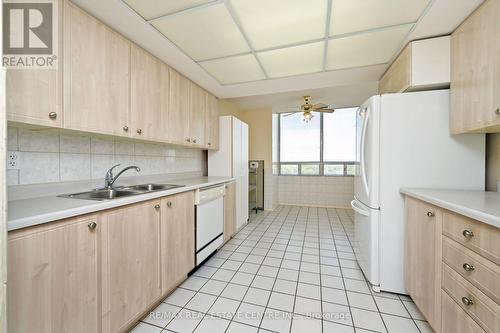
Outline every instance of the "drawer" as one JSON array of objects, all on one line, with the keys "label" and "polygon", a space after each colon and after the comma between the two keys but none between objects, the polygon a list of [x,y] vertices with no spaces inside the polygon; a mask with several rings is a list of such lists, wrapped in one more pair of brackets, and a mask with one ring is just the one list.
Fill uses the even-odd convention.
[{"label": "drawer", "polygon": [[442,246],[443,261],[485,294],[491,298],[497,303],[500,304],[500,266],[488,260],[447,237],[444,235]]},{"label": "drawer", "polygon": [[492,226],[480,222],[454,213],[449,211],[443,211],[443,234],[449,237],[468,248],[492,261],[498,265],[500,265],[500,230]]},{"label": "drawer", "polygon": [[[496,332],[500,332],[500,306],[467,281],[446,264],[443,264],[442,287],[453,300],[471,317],[487,332],[495,333]],[[470,305],[465,305],[467,300],[473,301]]]},{"label": "drawer", "polygon": [[485,331],[469,316],[465,313],[462,309],[446,292],[442,291],[442,326],[441,333],[485,333]]}]

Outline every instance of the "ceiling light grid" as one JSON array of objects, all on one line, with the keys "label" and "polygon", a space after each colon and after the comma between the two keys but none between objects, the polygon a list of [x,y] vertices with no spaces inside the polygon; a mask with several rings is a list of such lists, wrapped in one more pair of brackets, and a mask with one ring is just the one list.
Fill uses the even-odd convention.
[{"label": "ceiling light grid", "polygon": [[[168,40],[200,66],[222,85],[232,84],[301,75],[334,70],[356,68],[390,63],[404,46],[403,42],[411,32],[435,0],[365,0],[359,3],[348,0],[214,0],[121,0],[130,8],[135,11]],[[379,46],[369,42],[372,35],[382,41]],[[408,9],[401,15],[401,7]],[[366,56],[360,56],[359,52],[366,52]]]}]

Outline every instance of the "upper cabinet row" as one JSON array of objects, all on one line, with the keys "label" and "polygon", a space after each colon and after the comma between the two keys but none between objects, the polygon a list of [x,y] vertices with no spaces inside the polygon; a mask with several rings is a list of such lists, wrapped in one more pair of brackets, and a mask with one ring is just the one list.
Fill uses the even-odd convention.
[{"label": "upper cabinet row", "polygon": [[96,133],[178,144],[202,148],[218,149],[218,106],[216,98],[138,46],[128,40],[68,1],[63,1],[64,17],[62,57],[64,61],[59,61],[59,70],[9,70],[7,74],[7,104],[8,120],[37,125],[51,126]]},{"label": "upper cabinet row", "polygon": [[455,30],[451,37],[451,126],[452,133],[481,132],[500,132],[500,0],[486,0],[478,9]]}]

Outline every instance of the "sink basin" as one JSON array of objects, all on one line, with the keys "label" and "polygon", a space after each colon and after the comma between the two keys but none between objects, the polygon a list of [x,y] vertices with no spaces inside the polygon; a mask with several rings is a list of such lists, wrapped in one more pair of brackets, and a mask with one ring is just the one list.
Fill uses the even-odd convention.
[{"label": "sink basin", "polygon": [[96,200],[101,201],[105,200],[109,200],[136,195],[138,195],[152,192],[157,191],[167,190],[171,189],[186,186],[184,185],[160,184],[140,184],[142,185],[137,185],[125,187],[119,187],[111,189],[99,189],[86,192],[77,193],[71,194],[60,195],[59,197],[71,198],[77,199]]},{"label": "sink basin", "polygon": [[123,189],[130,190],[139,191],[143,191],[147,192],[156,191],[167,190],[184,186],[184,185],[161,184],[160,184],[144,184],[140,185],[128,186]]}]

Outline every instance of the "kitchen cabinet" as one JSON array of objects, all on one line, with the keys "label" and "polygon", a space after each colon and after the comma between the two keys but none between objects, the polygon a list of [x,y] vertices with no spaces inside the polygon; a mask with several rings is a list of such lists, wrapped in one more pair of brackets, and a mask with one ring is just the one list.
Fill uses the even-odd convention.
[{"label": "kitchen cabinet", "polygon": [[[58,43],[58,55],[59,60],[55,69],[6,69],[5,101],[6,105],[7,120],[17,122],[35,125],[41,125],[55,127],[63,127],[63,107],[62,103],[63,87],[63,61],[61,61],[63,53],[62,43]],[[62,25],[63,10],[62,6],[58,6],[58,24]],[[59,40],[62,40],[62,29],[59,29]]]},{"label": "kitchen cabinet", "polygon": [[169,141],[173,143],[184,144],[190,144],[191,140],[189,134],[189,122],[191,102],[190,99],[190,91],[191,85],[188,79],[187,79],[176,71],[170,68],[169,71],[169,97],[167,133],[168,133]]},{"label": "kitchen cabinet", "polygon": [[218,102],[216,97],[210,94],[206,94],[206,100],[205,137],[205,141],[207,149],[218,149],[219,145],[219,115]]},{"label": "kitchen cabinet", "polygon": [[379,94],[396,93],[429,89],[444,88],[450,86],[450,36],[439,37],[410,42],[402,51],[382,77],[379,84]]},{"label": "kitchen cabinet", "polygon": [[9,232],[7,248],[8,262],[8,306],[7,304],[9,332],[14,333],[36,332],[41,333],[67,332],[78,333],[100,332],[100,305],[99,290],[100,278],[99,257],[100,249],[99,242],[100,224],[96,215],[89,215],[44,225]]},{"label": "kitchen cabinet", "polygon": [[190,82],[190,100],[191,102],[189,110],[189,137],[193,145],[198,146],[205,146],[205,132],[206,110],[206,105],[207,93],[201,88],[192,82]]},{"label": "kitchen cabinet", "polygon": [[408,293],[434,330],[439,331],[441,324],[441,241],[442,218],[441,211],[434,206],[406,196],[406,243],[405,282]]},{"label": "kitchen cabinet", "polygon": [[163,141],[167,140],[168,94],[168,87],[169,83],[168,74],[168,68],[164,63],[133,43],[131,49],[131,76],[130,89],[131,135],[136,138]]},{"label": "kitchen cabinet", "polygon": [[123,332],[144,314],[161,297],[160,240],[160,200],[153,200],[106,211],[101,214],[102,260],[102,332],[106,333]]},{"label": "kitchen cabinet", "polygon": [[452,33],[451,40],[451,132],[455,134],[471,132],[500,132],[500,126],[500,72],[500,14],[500,0],[487,0]]},{"label": "kitchen cabinet", "polygon": [[187,274],[194,268],[195,262],[195,219],[194,192],[192,191],[166,197],[161,200],[161,232],[162,294],[166,294],[182,281],[186,278]]},{"label": "kitchen cabinet", "polygon": [[228,241],[235,233],[236,229],[236,182],[231,182],[226,185],[226,191],[224,199],[224,242]]},{"label": "kitchen cabinet", "polygon": [[64,104],[64,127],[70,129],[105,134],[129,136],[130,124],[129,114],[130,106],[130,42],[122,36],[68,1],[64,1]]},{"label": "kitchen cabinet", "polygon": [[485,333],[478,324],[464,312],[446,292],[442,291],[442,301],[443,305],[442,310],[442,319],[443,323],[441,333]]}]

